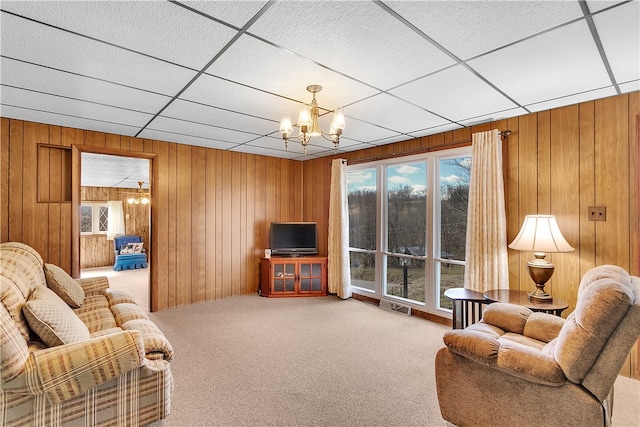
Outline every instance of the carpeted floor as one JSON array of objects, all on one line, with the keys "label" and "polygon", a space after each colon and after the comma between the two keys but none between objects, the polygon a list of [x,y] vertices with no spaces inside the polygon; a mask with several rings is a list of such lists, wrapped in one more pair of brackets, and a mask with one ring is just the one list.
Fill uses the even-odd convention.
[{"label": "carpeted floor", "polygon": [[[334,297],[269,299],[248,294],[149,314],[174,345],[175,357],[172,366],[175,384],[171,413],[167,419],[153,424],[154,427],[185,426],[394,426],[448,426],[440,416],[437,402],[433,364],[435,353],[442,345],[442,334],[449,328],[422,319],[385,311],[373,305],[351,299],[344,301]],[[619,376],[614,403],[614,426],[640,426],[640,382]]]},{"label": "carpeted floor", "polygon": [[87,268],[81,270],[81,278],[104,276],[108,277],[110,287],[128,292],[140,307],[148,313],[150,309],[149,298],[149,276],[150,268],[127,270],[115,271],[112,266],[105,267]]}]

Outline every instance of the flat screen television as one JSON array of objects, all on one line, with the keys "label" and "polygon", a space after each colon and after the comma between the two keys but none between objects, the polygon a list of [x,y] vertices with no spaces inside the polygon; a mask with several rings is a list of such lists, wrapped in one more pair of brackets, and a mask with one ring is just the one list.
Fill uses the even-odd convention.
[{"label": "flat screen television", "polygon": [[317,241],[317,223],[313,222],[271,222],[270,245],[272,255],[286,256],[309,255],[317,254],[318,250]]}]

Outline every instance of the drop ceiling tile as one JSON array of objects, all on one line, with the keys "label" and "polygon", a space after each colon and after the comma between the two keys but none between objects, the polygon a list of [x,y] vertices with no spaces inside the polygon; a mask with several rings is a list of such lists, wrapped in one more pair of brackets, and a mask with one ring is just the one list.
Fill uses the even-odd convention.
[{"label": "drop ceiling tile", "polygon": [[264,156],[281,158],[295,160],[300,160],[298,159],[304,156],[298,153],[284,151],[284,147],[282,150],[274,148],[268,148],[253,146],[244,144],[231,148],[229,151],[245,153]]},{"label": "drop ceiling tile", "polygon": [[529,111],[520,107],[509,109],[506,110],[493,112],[470,118],[469,119],[460,121],[459,123],[465,126],[472,126],[476,125],[500,120],[512,117],[529,114]]},{"label": "drop ceiling tile", "polygon": [[53,112],[64,115],[133,126],[142,127],[152,116],[149,114],[107,106],[44,94],[5,86],[2,90],[0,97],[2,104],[14,105],[19,107],[32,108],[40,111]]},{"label": "drop ceiling tile", "polygon": [[401,22],[391,16],[375,3],[358,1],[324,2],[293,1],[289,2],[278,2],[250,28],[249,32],[270,40],[283,47],[358,80],[367,82],[380,89],[386,89],[455,63],[452,59]]},{"label": "drop ceiling tile", "polygon": [[[368,122],[398,133],[409,133],[418,129],[441,125],[448,121],[436,116],[426,111],[387,94],[380,94],[352,105],[348,106],[348,111],[344,110],[347,116],[353,116],[357,118],[365,118]],[[367,140],[363,142],[371,142]]]},{"label": "drop ceiling tile", "polygon": [[458,65],[412,82],[389,92],[453,121],[458,121],[479,115],[487,111],[498,111],[515,107],[514,103],[487,84],[462,65]]},{"label": "drop ceiling tile", "polygon": [[2,84],[90,102],[102,104],[149,113],[154,113],[164,106],[170,99],[169,97],[149,92],[59,71],[48,68],[13,60],[6,58],[1,58],[0,67],[2,71]]},{"label": "drop ceiling tile", "polygon": [[111,187],[126,188],[136,189],[140,188],[138,182],[143,182],[142,189],[149,189],[150,172],[149,159],[88,153],[82,153],[81,158],[81,185],[86,186]]},{"label": "drop ceiling tile", "polygon": [[621,91],[621,93],[627,93],[640,90],[640,80],[636,80],[631,82],[619,85],[619,87]]},{"label": "drop ceiling tile", "polygon": [[63,29],[75,32],[158,58],[198,70],[205,66],[235,34],[234,30],[169,2],[155,2],[151,8],[147,2],[115,1],[70,2],[64,1],[32,1],[27,2],[3,2],[3,8],[11,11]]},{"label": "drop ceiling tile", "polygon": [[640,79],[640,2],[635,1],[601,13],[592,17],[616,81],[620,83]]},{"label": "drop ceiling tile", "polygon": [[228,129],[175,119],[162,116],[158,116],[149,124],[148,128],[152,130],[168,132],[213,140],[233,144],[237,144],[244,143],[255,138],[259,135]]},{"label": "drop ceiling tile", "polygon": [[8,105],[3,102],[0,106],[0,116],[6,118],[14,118],[20,120],[35,122],[66,127],[127,136],[134,136],[139,130],[139,126],[131,126],[117,123],[113,123],[102,120],[70,116],[58,113],[36,110],[30,107],[24,108],[12,105]]},{"label": "drop ceiling tile", "polygon": [[210,16],[228,23],[236,27],[241,28],[269,2],[267,1],[256,1],[244,0],[242,1],[181,1],[180,3],[197,10]]},{"label": "drop ceiling tile", "polygon": [[214,126],[220,128],[246,132],[257,136],[277,132],[279,128],[279,121],[263,119],[204,105],[177,99],[162,112],[161,116],[165,117],[178,119],[198,124]]},{"label": "drop ceiling tile", "polygon": [[74,73],[172,96],[180,90],[196,74],[186,69],[75,35],[37,24],[5,13],[2,15],[1,48],[3,56],[22,60]]},{"label": "drop ceiling tile", "polygon": [[393,131],[377,125],[359,120],[351,116],[351,108],[347,107],[345,110],[345,114],[346,126],[343,132],[344,137],[354,140],[354,142],[367,142],[384,138],[394,137],[399,135],[397,131]]},{"label": "drop ceiling tile", "polygon": [[526,105],[526,108],[533,112],[548,110],[554,108],[570,105],[592,100],[616,95],[617,93],[613,87],[607,87],[597,90],[589,91],[557,99],[551,99],[547,101]]},{"label": "drop ceiling tile", "polygon": [[315,84],[323,86],[322,91],[316,95],[319,107],[332,110],[376,93],[373,89],[297,56],[289,52],[279,49],[247,36],[243,36],[207,70],[208,74],[218,76],[256,88],[298,101],[307,103],[311,101],[311,94],[305,90],[308,85]]},{"label": "drop ceiling tile", "polygon": [[590,13],[594,13],[609,7],[621,4],[622,3],[626,3],[626,0],[607,0],[601,1],[587,0],[586,3],[588,5]]},{"label": "drop ceiling tile", "polygon": [[[298,140],[294,139],[290,139],[288,143],[288,149],[285,150],[285,145],[282,139],[270,137],[263,137],[252,141],[243,145],[275,150],[282,150],[287,151],[296,155],[304,155],[304,149]],[[326,142],[326,145],[322,145],[322,143],[314,142],[307,145],[307,154],[311,154],[321,152],[333,147],[332,143]]]},{"label": "drop ceiling tile", "polygon": [[604,87],[611,84],[589,31],[587,24],[583,21],[578,22],[536,37],[469,62],[469,65],[521,105],[526,105],[575,94],[596,88]]},{"label": "drop ceiling tile", "polygon": [[533,35],[568,21],[583,16],[578,1],[414,1],[393,1],[386,4],[460,59],[465,60]]},{"label": "drop ceiling tile", "polygon": [[151,139],[160,141],[191,145],[195,146],[225,150],[229,149],[235,146],[236,144],[223,141],[214,140],[202,137],[182,134],[166,131],[147,128],[141,132],[139,136],[140,138]]},{"label": "drop ceiling tile", "polygon": [[415,131],[408,134],[408,136],[416,138],[454,130],[460,129],[465,126],[455,123],[449,123],[443,125]]},{"label": "drop ceiling tile", "polygon": [[[204,73],[181,95],[182,99],[193,101],[213,106],[220,106],[236,112],[260,117],[273,120],[279,123],[282,113],[287,111],[292,114],[298,111],[300,104],[294,101],[270,93],[218,78]],[[311,101],[311,94],[302,88],[307,97],[301,101],[308,103]],[[323,92],[317,96],[322,99]]]}]

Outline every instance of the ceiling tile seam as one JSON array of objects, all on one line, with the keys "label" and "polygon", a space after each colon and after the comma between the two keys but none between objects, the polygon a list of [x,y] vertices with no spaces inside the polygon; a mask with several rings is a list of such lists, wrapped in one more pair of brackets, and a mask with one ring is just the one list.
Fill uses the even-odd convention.
[{"label": "ceiling tile seam", "polygon": [[[517,106],[524,107],[517,102],[469,65],[436,41],[413,24],[390,7],[380,0],[373,0],[373,2],[401,23],[428,42],[457,63],[465,67],[477,77],[492,88]],[[439,117],[457,124],[454,120],[449,119],[443,116],[436,114]]]},{"label": "ceiling tile seam", "polygon": [[1,9],[0,9],[3,13],[7,13],[16,17],[23,19],[57,30],[64,32],[112,47],[151,59],[155,60],[191,71],[197,71],[196,69],[164,59],[156,57],[152,55],[119,45],[84,34],[71,30],[60,27],[44,22]]},{"label": "ceiling tile seam", "polygon": [[167,104],[163,107],[140,129],[136,135],[136,137],[158,116],[186,91],[205,71],[207,69],[225,53],[261,16],[274,4],[275,0],[271,0],[257,12],[216,54],[188,83],[175,95],[169,100]]},{"label": "ceiling tile seam", "polygon": [[12,104],[1,104],[4,106],[16,108],[23,110],[33,111],[48,114],[72,118],[97,122],[117,125],[121,126],[130,127],[137,130],[137,126],[116,122],[86,117],[56,112],[34,108],[30,108]]},{"label": "ceiling tile seam", "polygon": [[115,85],[122,87],[139,91],[147,93],[164,97],[171,97],[168,95],[164,94],[150,90],[124,84],[109,80],[75,72],[61,69],[41,64],[39,64],[8,56],[0,55],[0,57],[34,66],[39,67],[72,75],[78,77],[85,78],[102,82]]},{"label": "ceiling tile seam", "polygon": [[611,82],[615,89],[617,94],[620,95],[621,91],[617,83],[612,69],[609,62],[605,51],[598,33],[590,11],[588,6],[585,1],[579,1],[580,6],[582,11],[585,16],[585,20],[597,49],[603,64]]},{"label": "ceiling tile seam", "polygon": [[117,106],[99,102],[86,100],[69,96],[56,94],[33,89],[20,87],[1,83],[0,86],[35,93],[51,96],[57,98],[65,99],[94,105],[98,105],[116,109],[121,110],[143,114],[150,115],[154,113],[152,113],[138,110]]}]

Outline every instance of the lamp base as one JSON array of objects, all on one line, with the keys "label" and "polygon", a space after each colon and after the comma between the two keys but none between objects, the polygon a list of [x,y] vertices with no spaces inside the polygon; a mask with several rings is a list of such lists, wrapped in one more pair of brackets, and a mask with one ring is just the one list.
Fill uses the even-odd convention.
[{"label": "lamp base", "polygon": [[542,290],[542,292],[538,293],[538,290],[527,293],[530,300],[535,300],[543,302],[551,302],[553,301],[553,297],[547,293]]},{"label": "lamp base", "polygon": [[543,258],[539,258],[537,253],[537,258],[527,263],[529,273],[536,286],[536,290],[532,292],[528,293],[529,299],[545,302],[550,302],[554,299],[544,290],[545,283],[552,277],[555,268],[553,264],[548,262]]}]

